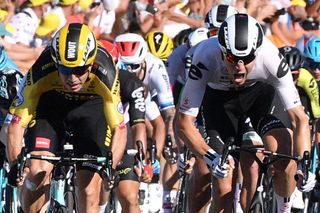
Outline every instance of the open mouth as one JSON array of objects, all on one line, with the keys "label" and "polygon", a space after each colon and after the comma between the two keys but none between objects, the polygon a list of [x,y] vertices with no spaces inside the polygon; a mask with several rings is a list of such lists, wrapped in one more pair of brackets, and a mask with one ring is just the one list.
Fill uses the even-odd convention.
[{"label": "open mouth", "polygon": [[233,77],[235,82],[238,82],[236,83],[241,82],[245,79],[245,73],[234,73]]}]

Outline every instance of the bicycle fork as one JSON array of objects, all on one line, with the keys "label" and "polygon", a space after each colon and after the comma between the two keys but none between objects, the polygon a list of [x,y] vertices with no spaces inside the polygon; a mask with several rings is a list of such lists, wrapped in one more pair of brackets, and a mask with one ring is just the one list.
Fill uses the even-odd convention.
[{"label": "bicycle fork", "polygon": [[60,167],[56,167],[54,170],[53,175],[54,177],[51,182],[50,187],[50,199],[49,208],[47,212],[48,213],[50,213],[52,209],[53,209],[56,207],[61,207],[61,206],[66,208],[66,204],[65,200],[64,195],[66,180],[66,175],[64,166]]}]

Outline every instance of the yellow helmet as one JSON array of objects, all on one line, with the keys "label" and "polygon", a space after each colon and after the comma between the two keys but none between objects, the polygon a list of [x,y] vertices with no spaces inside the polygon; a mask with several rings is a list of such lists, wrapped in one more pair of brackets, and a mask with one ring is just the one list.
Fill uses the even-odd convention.
[{"label": "yellow helmet", "polygon": [[66,25],[59,30],[55,35],[52,40],[51,47],[51,55],[54,61],[60,66],[71,68],[84,67],[88,66],[92,64],[96,56],[97,50],[97,43],[94,35],[87,25],[82,24],[78,23],[72,23]]},{"label": "yellow helmet", "polygon": [[172,39],[166,34],[162,32],[149,32],[146,36],[146,40],[149,51],[154,55],[162,60],[166,61],[170,54],[172,53],[174,46]]}]

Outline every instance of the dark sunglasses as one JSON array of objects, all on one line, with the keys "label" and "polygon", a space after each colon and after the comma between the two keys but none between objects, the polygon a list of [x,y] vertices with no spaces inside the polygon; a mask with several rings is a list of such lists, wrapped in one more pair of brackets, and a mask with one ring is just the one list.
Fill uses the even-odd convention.
[{"label": "dark sunglasses", "polygon": [[89,65],[82,66],[76,67],[67,67],[62,65],[58,65],[58,72],[62,73],[64,75],[69,75],[73,74],[79,76],[83,75],[84,74],[89,70],[87,69],[91,66]]},{"label": "dark sunglasses", "polygon": [[312,60],[307,60],[306,62],[308,67],[312,70],[314,70],[319,69],[320,71],[320,63],[316,62],[315,62]]},{"label": "dark sunglasses", "polygon": [[141,64],[125,64],[125,65],[129,72],[130,71],[134,72],[137,71],[139,68],[140,70]]},{"label": "dark sunglasses", "polygon": [[256,56],[253,54],[243,57],[238,57],[233,55],[233,54],[227,53],[229,54],[223,54],[226,60],[231,63],[233,64],[237,64],[239,61],[243,61],[244,65],[246,65],[250,63],[254,60]]},{"label": "dark sunglasses", "polygon": [[209,36],[211,37],[217,35],[219,28],[213,28],[209,29]]}]

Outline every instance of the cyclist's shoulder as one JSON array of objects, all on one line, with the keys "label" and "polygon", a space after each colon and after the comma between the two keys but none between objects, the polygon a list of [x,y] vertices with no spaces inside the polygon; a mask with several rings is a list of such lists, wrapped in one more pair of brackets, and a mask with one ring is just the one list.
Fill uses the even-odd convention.
[{"label": "cyclist's shoulder", "polygon": [[113,83],[117,81],[119,79],[118,72],[114,63],[112,57],[103,47],[99,46],[98,46],[96,58],[95,59],[92,66],[91,73],[96,76],[98,80],[105,84],[109,89],[112,87]]},{"label": "cyclist's shoulder", "polygon": [[50,73],[55,72],[57,72],[56,64],[51,56],[50,50],[50,46],[47,46],[42,52],[38,58],[32,66],[27,74],[27,76],[33,77],[32,78],[34,82],[36,82],[41,79],[48,77]]}]

